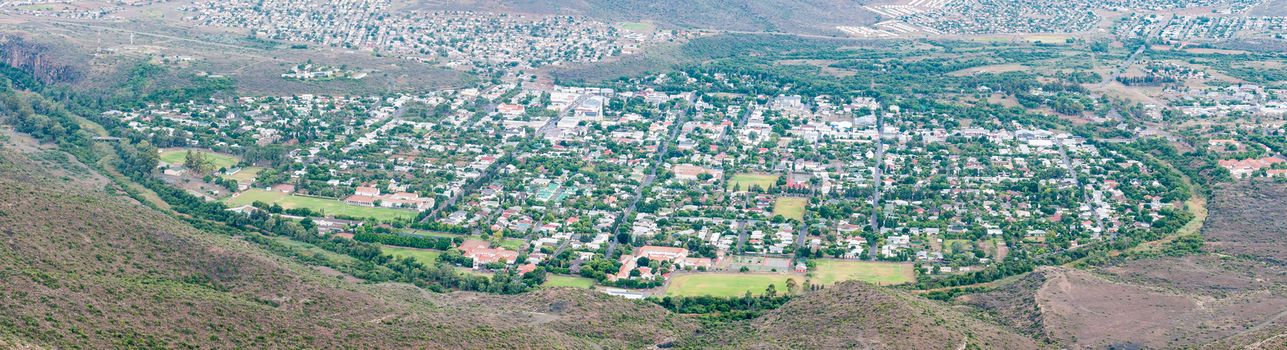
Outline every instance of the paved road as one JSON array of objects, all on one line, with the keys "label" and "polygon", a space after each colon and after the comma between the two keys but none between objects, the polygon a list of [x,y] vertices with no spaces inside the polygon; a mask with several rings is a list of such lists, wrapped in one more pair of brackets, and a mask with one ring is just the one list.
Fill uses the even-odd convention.
[{"label": "paved road", "polygon": [[534,134],[535,137],[545,138],[555,131],[557,123],[568,115],[578,106],[591,96],[587,94],[580,96],[561,111],[554,117],[550,118],[547,123],[537,130]]},{"label": "paved road", "polygon": [[[438,217],[441,211],[452,206],[461,198],[466,195],[478,190],[486,181],[494,176],[495,172],[507,165],[510,157],[502,156],[485,170],[479,177],[465,186],[457,193],[446,201],[436,207],[424,220],[425,221]],[[568,115],[577,106],[591,95],[581,95],[577,99],[562,110],[559,114],[552,118],[535,133],[531,137],[543,137],[552,131],[560,120]],[[400,116],[402,111],[400,109],[397,116]],[[495,106],[488,106],[489,109]]]},{"label": "paved road", "polygon": [[[1058,143],[1058,147],[1061,155],[1063,164],[1071,179],[1074,185],[1080,192],[1082,189],[1082,185],[1072,165],[1070,157],[1068,154],[1067,147],[1062,143]],[[1082,192],[1082,200],[1089,208],[1092,213],[1092,218],[1094,218],[1096,208],[1088,193],[1086,192]],[[1095,233],[1092,238],[1099,238],[1100,233]],[[1096,226],[1099,227],[1099,219],[1094,220]],[[1116,239],[1116,232],[1113,232],[1111,238]]]},{"label": "paved road", "polygon": [[[1165,25],[1156,28],[1144,37],[1145,43],[1141,45],[1129,56],[1125,59],[1118,69],[1112,71],[1112,75],[1107,79],[1101,82],[1101,86],[1113,81],[1135,63],[1139,56],[1147,49],[1148,45],[1147,41],[1156,36],[1167,26]],[[1169,23],[1172,17],[1168,17],[1168,19],[1160,23]]]},{"label": "paved road", "polygon": [[750,226],[750,222],[743,220],[738,223],[736,228],[738,232],[738,239],[736,249],[736,254],[744,254],[745,250],[745,244],[747,240],[748,236],[748,227]]},{"label": "paved road", "polygon": [[[883,114],[877,114],[876,127],[878,135],[876,146],[876,151],[875,164],[873,174],[873,188],[871,200],[873,207],[870,219],[870,227],[872,227],[874,233],[879,233],[879,225],[878,218],[880,211],[880,206],[882,187],[882,176],[884,148],[883,143],[883,123],[884,119]],[[876,255],[874,251],[874,247],[868,247],[873,252],[869,253],[869,258],[874,260]]]},{"label": "paved road", "polygon": [[681,111],[676,121],[671,127],[668,138],[662,141],[656,154],[656,158],[649,173],[636,189],[630,205],[624,210],[622,215],[614,225],[606,252],[606,256],[611,257],[617,244],[616,237],[620,231],[621,224],[636,211],[638,203],[642,200],[642,193],[644,189],[650,186],[655,179],[658,170],[665,161],[666,155],[670,142],[678,138],[679,134],[682,129],[682,125],[686,122],[687,116]]}]

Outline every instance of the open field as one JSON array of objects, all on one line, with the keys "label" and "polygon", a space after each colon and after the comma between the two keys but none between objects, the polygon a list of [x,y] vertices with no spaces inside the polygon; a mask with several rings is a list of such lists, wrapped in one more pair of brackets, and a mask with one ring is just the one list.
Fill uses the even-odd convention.
[{"label": "open field", "polygon": [[452,238],[461,237],[461,235],[446,232],[434,231],[423,230],[413,229],[407,229],[408,233],[423,236],[443,237],[448,238]]},{"label": "open field", "polygon": [[743,173],[734,175],[729,181],[728,188],[740,187],[741,190],[747,190],[756,185],[762,188],[767,189],[773,187],[778,179],[778,175],[768,174]]},{"label": "open field", "polygon": [[697,273],[693,274],[685,274],[672,277],[666,290],[665,296],[701,296],[705,295],[730,297],[743,295],[748,291],[756,295],[762,294],[769,285],[774,285],[776,290],[780,293],[786,293],[786,280],[793,278],[801,285],[805,284],[802,276],[790,274],[764,273]]},{"label": "open field", "polygon": [[253,183],[257,176],[264,168],[260,167],[248,166],[250,167],[245,167],[233,174],[223,176],[224,178],[231,179],[243,184]]},{"label": "open field", "polygon": [[796,197],[781,197],[776,199],[773,210],[773,214],[782,216],[788,218],[802,221],[805,210],[808,202],[808,198]]},{"label": "open field", "polygon": [[651,24],[643,22],[626,22],[619,25],[622,29],[631,31],[640,32],[645,32],[650,31],[654,28]]},{"label": "open field", "polygon": [[588,278],[568,276],[549,274],[547,277],[546,281],[541,287],[561,287],[586,288],[591,288],[594,284],[594,280]]},{"label": "open field", "polygon": [[437,250],[412,248],[382,245],[380,250],[385,254],[392,255],[398,258],[403,258],[410,257],[423,264],[433,266],[442,252]]},{"label": "open field", "polygon": [[337,200],[299,196],[259,189],[250,189],[226,200],[226,204],[233,206],[240,206],[259,201],[271,204],[276,203],[287,209],[296,208],[306,208],[318,211],[330,215],[343,215],[357,217],[374,218],[380,220],[394,220],[392,219],[414,217],[417,213],[409,210],[386,208],[380,208],[352,205]]},{"label": "open field", "polygon": [[1005,63],[1007,64],[988,65],[968,68],[955,71],[948,73],[949,75],[956,76],[966,76],[983,73],[1000,73],[1020,71],[1025,71],[1031,69],[1031,68],[1018,63]]},{"label": "open field", "polygon": [[[215,169],[230,167],[240,162],[235,156],[214,152],[208,150],[192,149],[193,152],[204,154],[213,164]],[[186,154],[189,149],[168,149],[160,152],[159,158],[162,162],[180,165],[184,163]]]},{"label": "open field", "polygon": [[844,281],[857,280],[880,285],[894,285],[913,281],[915,277],[912,264],[903,263],[894,263],[845,260],[824,259],[816,261],[816,270],[811,273],[813,277],[812,282],[824,285],[829,285]]}]

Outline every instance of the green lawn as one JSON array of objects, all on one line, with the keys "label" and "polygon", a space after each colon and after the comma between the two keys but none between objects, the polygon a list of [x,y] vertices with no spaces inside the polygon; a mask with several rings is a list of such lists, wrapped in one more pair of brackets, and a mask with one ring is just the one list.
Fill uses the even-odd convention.
[{"label": "green lawn", "polygon": [[402,247],[383,245],[380,250],[385,254],[392,255],[400,259],[406,257],[410,257],[423,264],[430,266],[436,264],[438,258],[442,253],[441,251],[426,249],[422,249]]},{"label": "green lawn", "polygon": [[352,205],[337,200],[290,195],[274,191],[268,191],[260,189],[250,189],[226,200],[226,204],[235,207],[253,203],[255,201],[260,201],[271,204],[276,203],[287,209],[294,208],[307,208],[332,215],[344,215],[356,217],[374,218],[380,220],[393,220],[397,218],[407,218],[414,217],[417,213],[411,210],[387,208],[380,208]]},{"label": "green lawn", "polygon": [[525,242],[525,241],[521,239],[512,238],[508,238],[499,242],[498,246],[503,248],[516,251],[521,249]]},{"label": "green lawn", "polygon": [[749,190],[753,185],[757,185],[764,189],[774,187],[779,175],[767,174],[743,173],[734,175],[729,181],[728,188],[732,189],[739,186],[741,190]]},{"label": "green lawn", "polygon": [[541,287],[570,287],[583,289],[592,287],[595,283],[594,280],[582,277],[565,276],[549,274],[546,279],[546,281]]},{"label": "green lawn", "polygon": [[249,166],[241,169],[235,173],[223,176],[224,178],[231,179],[243,184],[253,183],[257,176],[264,168],[259,167]]},{"label": "green lawn", "polygon": [[706,295],[727,297],[742,296],[748,291],[756,295],[762,294],[770,284],[774,285],[776,290],[780,293],[787,293],[786,281],[793,277],[799,285],[804,285],[804,278],[797,275],[779,274],[743,273],[696,273],[694,274],[685,274],[672,277],[666,290],[666,296],[701,296]]},{"label": "green lawn", "polygon": [[773,210],[773,214],[796,220],[803,221],[804,213],[808,202],[808,198],[796,197],[780,197],[776,199]]},{"label": "green lawn", "polygon": [[[232,155],[224,154],[206,150],[196,149],[192,149],[193,152],[202,153],[211,161],[215,169],[231,167],[239,162],[238,158]],[[170,164],[181,165],[184,163],[188,149],[169,149],[160,152],[159,159],[163,162]]]},{"label": "green lawn", "polygon": [[816,261],[816,270],[812,272],[813,278],[813,283],[828,285],[843,281],[858,280],[880,285],[891,285],[914,281],[913,265],[909,263],[894,263],[847,260],[823,259]]}]

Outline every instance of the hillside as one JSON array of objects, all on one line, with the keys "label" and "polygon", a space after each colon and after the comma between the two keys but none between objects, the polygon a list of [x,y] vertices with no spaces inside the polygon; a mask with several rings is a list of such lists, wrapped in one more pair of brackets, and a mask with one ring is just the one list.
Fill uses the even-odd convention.
[{"label": "hillside", "polygon": [[651,1],[629,0],[593,1],[581,0],[531,0],[509,1],[481,0],[459,0],[418,5],[430,8],[479,10],[499,10],[512,12],[587,16],[607,22],[646,21],[660,24],[664,27],[690,28],[733,31],[770,32],[840,36],[836,26],[856,26],[874,23],[875,14],[862,8],[863,1],[851,0],[829,0],[821,1],[791,0],[771,1],[671,0]]},{"label": "hillside", "polygon": [[859,282],[849,282],[802,296],[757,319],[716,330],[708,334],[699,334],[678,344],[683,348],[829,349],[840,348],[918,349],[1030,349],[1042,347],[1038,342],[1002,327],[979,320],[943,304],[922,299],[899,291],[881,288]]},{"label": "hillside", "polygon": [[23,136],[6,133],[0,152],[0,287],[0,346],[35,346],[49,348],[198,347],[209,348],[515,348],[639,348],[665,341],[694,327],[653,305],[625,301],[589,291],[560,289],[513,297],[461,293],[433,294],[400,284],[358,284],[265,252],[255,245],[223,235],[198,231],[175,219],[106,190],[100,179],[81,182],[60,168],[85,169],[61,152],[29,144]]},{"label": "hillside", "polygon": [[1211,215],[1202,232],[1207,241],[1203,253],[1184,256],[1157,256],[1128,259],[1089,271],[1058,267],[1046,267],[989,292],[965,296],[959,300],[992,313],[1001,323],[1073,348],[1135,347],[1154,348],[1282,348],[1287,324],[1287,266],[1283,266],[1281,254],[1285,245],[1280,218],[1287,204],[1287,185],[1265,181],[1243,182],[1218,188],[1210,204]]}]

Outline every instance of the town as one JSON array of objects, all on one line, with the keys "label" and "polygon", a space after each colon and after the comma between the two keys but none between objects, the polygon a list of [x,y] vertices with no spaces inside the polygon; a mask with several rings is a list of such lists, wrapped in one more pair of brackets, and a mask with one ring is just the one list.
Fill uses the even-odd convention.
[{"label": "town", "polygon": [[1287,0],[717,0],[129,0],[0,0],[0,339],[0,348],[751,349],[1287,349],[1287,221]]},{"label": "town", "polygon": [[[1010,258],[1058,252],[1184,218],[1182,185],[1129,155],[1067,133],[999,118],[965,119],[951,115],[915,112],[861,97],[717,94],[674,88],[694,81],[737,82],[724,74],[697,77],[674,73],[641,79],[637,89],[556,86],[525,82],[421,94],[351,97],[301,95],[163,104],[106,114],[149,136],[159,149],[165,181],[241,212],[267,210],[309,218],[324,233],[385,244],[387,252],[433,264],[442,258],[468,270],[529,272],[540,268],[566,283],[627,288],[609,290],[627,296],[696,294],[706,280],[737,277],[744,285],[822,285],[853,277],[883,284],[907,283],[919,275],[957,274],[981,269]],[[1235,176],[1279,176],[1287,170],[1280,158],[1221,162]],[[447,238],[455,242],[439,249],[397,246],[408,238]],[[1210,141],[1215,150],[1239,151],[1255,141],[1244,138]]]},{"label": "town", "polygon": [[253,36],[271,40],[315,44],[349,50],[371,51],[406,59],[429,62],[466,69],[491,67],[530,68],[576,62],[598,62],[649,42],[670,40],[669,34],[663,32],[652,35],[626,33],[613,26],[581,18],[565,16],[532,18],[517,15],[455,11],[409,11],[391,8],[395,5],[386,0],[364,0],[338,3],[322,1],[237,1],[199,2],[181,8],[196,25],[250,30]]}]

